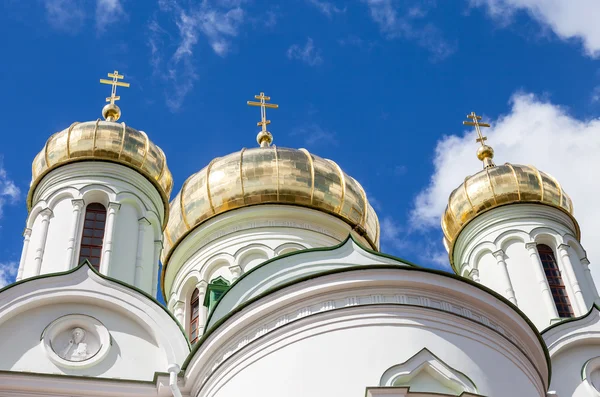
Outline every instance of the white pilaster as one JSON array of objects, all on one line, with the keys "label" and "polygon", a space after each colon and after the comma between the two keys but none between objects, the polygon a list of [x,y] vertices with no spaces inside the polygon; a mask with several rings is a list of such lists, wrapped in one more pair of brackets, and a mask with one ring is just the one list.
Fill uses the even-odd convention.
[{"label": "white pilaster", "polygon": [[33,275],[36,276],[40,274],[46,242],[47,239],[50,220],[53,214],[49,207],[40,212],[39,216],[41,216],[41,227],[39,233],[40,233],[38,246],[36,248],[34,262],[34,271]]},{"label": "white pilaster", "polygon": [[115,231],[115,221],[116,215],[121,205],[118,203],[111,202],[108,206],[106,226],[101,260],[100,273],[107,275],[109,274],[110,258],[112,251],[113,240]]},{"label": "white pilaster", "polygon": [[154,240],[154,248],[153,265],[152,269],[153,273],[152,284],[152,296],[157,298],[157,291],[159,266],[160,254],[162,250],[163,246],[162,240]]},{"label": "white pilaster", "polygon": [[84,206],[84,201],[81,199],[74,199],[70,201],[72,202],[73,210],[71,222],[69,232],[66,252],[65,263],[67,269],[70,269],[74,267],[75,261],[74,254],[76,242],[78,241],[78,232],[80,221],[81,215],[81,211]]},{"label": "white pilaster", "polygon": [[512,303],[518,306],[514,291],[508,270],[507,265],[505,261],[505,255],[503,250],[499,250],[494,252],[493,253],[493,257],[494,256],[500,269],[500,273],[502,276],[506,294],[507,299]]},{"label": "white pilaster", "polygon": [[33,229],[27,228],[26,227],[23,234],[24,238],[22,252],[16,281],[17,281],[21,280],[26,261],[32,230]]},{"label": "white pilaster", "polygon": [[589,267],[590,263],[586,256],[585,258],[581,258],[580,262],[584,270],[585,277],[586,279],[594,300],[594,302],[598,302],[599,298],[599,294],[592,276],[591,271]]},{"label": "white pilaster", "polygon": [[476,268],[470,271],[469,275],[472,280],[478,283],[480,283],[480,279],[479,270]]},{"label": "white pilaster", "polygon": [[237,265],[232,265],[234,266],[230,266],[229,269],[232,275],[232,282],[233,282],[239,278],[241,276],[242,270],[241,266]]},{"label": "white pilaster", "polygon": [[551,320],[559,317],[549,286],[537,249],[537,243],[532,242],[525,245],[530,256],[531,263],[534,269],[539,287],[541,291],[543,300]]},{"label": "white pilaster", "polygon": [[144,243],[144,235],[146,227],[151,224],[146,218],[142,217],[143,218],[138,219],[138,227],[137,248],[135,268],[134,279],[134,286],[141,288],[141,285],[143,277],[143,265]]},{"label": "white pilaster", "polygon": [[205,325],[207,320],[208,312],[208,308],[204,305],[205,295],[206,297],[208,283],[203,280],[198,282],[195,289],[198,289],[199,295],[199,321],[198,328],[199,336],[203,335]]},{"label": "white pilaster", "polygon": [[569,245],[565,244],[560,244],[557,248],[558,253],[562,264],[567,276],[572,289],[575,296],[575,302],[578,308],[578,315],[581,315],[587,312],[587,308],[579,282],[574,272],[573,266],[569,256],[569,252],[568,251]]},{"label": "white pilaster", "polygon": [[185,302],[180,300],[175,303],[175,304],[173,308],[173,313],[178,322],[185,328],[185,322],[184,324],[185,314]]}]

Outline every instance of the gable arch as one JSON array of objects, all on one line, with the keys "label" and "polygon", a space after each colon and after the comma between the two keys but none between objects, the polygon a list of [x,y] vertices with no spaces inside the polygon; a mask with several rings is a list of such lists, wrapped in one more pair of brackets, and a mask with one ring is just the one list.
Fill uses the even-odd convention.
[{"label": "gable arch", "polygon": [[467,266],[471,269],[478,269],[478,265],[479,261],[483,255],[497,251],[497,247],[494,243],[490,242],[481,242],[474,247],[471,251],[467,259]]},{"label": "gable arch", "polygon": [[26,223],[26,227],[28,228],[32,228],[37,217],[39,213],[43,211],[44,210],[49,208],[47,202],[43,200],[39,200],[31,210],[27,219]]},{"label": "gable arch", "polygon": [[303,250],[307,248],[301,244],[297,243],[285,243],[275,248],[274,253],[275,256],[278,256],[286,254],[293,252]]},{"label": "gable arch", "polygon": [[116,195],[113,189],[107,186],[95,184],[91,184],[84,187],[80,190],[81,197],[86,205],[96,202],[102,204],[106,207],[108,207],[109,203],[116,201]]},{"label": "gable arch", "polygon": [[494,241],[495,246],[499,249],[506,250],[507,246],[515,240],[522,243],[527,243],[531,241],[530,235],[522,230],[516,229],[512,229],[504,232],[499,235]]},{"label": "gable arch", "polygon": [[262,244],[252,244],[238,250],[234,255],[236,264],[241,267],[244,272],[249,270],[261,263],[273,257],[273,250],[267,246]]},{"label": "gable arch", "polygon": [[418,392],[445,393],[460,396],[463,392],[477,393],[477,388],[470,378],[461,372],[451,367],[440,359],[426,348],[423,349],[404,362],[393,366],[385,371],[380,380],[380,387],[392,387],[409,386],[411,391]]},{"label": "gable arch", "polygon": [[66,198],[71,200],[80,198],[80,193],[78,189],[72,188],[65,188],[67,189],[62,189],[53,193],[47,200],[47,205],[49,209],[55,210],[54,209],[58,203]]},{"label": "gable arch", "polygon": [[213,256],[206,260],[199,271],[201,275],[201,279],[208,283],[212,279],[221,275],[226,275],[225,279],[231,280],[232,276],[229,267],[234,266],[234,257],[228,254],[222,253]]},{"label": "gable arch", "polygon": [[546,227],[540,227],[533,229],[530,233],[531,240],[539,244],[545,244],[555,248],[560,245],[563,241],[562,234],[556,230]]}]

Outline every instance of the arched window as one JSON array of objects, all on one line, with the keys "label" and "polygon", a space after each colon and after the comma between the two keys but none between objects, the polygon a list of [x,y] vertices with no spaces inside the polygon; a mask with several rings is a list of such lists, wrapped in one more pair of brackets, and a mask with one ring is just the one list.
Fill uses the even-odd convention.
[{"label": "arched window", "polygon": [[86,207],[85,218],[80,248],[79,264],[86,259],[88,260],[95,269],[99,270],[106,220],[106,209],[102,204],[96,203],[91,203]]},{"label": "arched window", "polygon": [[190,340],[193,345],[199,338],[199,319],[200,313],[199,290],[195,289],[192,295],[190,305]]},{"label": "arched window", "polygon": [[559,317],[564,318],[573,317],[574,315],[566,289],[559,269],[552,248],[543,244],[538,244],[537,248],[554,301]]}]

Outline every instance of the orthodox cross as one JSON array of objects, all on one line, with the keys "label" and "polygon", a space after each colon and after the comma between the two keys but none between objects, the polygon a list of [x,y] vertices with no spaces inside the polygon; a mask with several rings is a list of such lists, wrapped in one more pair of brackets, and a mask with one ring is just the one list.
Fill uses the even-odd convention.
[{"label": "orthodox cross", "polygon": [[466,116],[466,117],[473,120],[474,121],[463,121],[463,125],[474,126],[478,135],[478,137],[475,141],[481,143],[482,146],[486,146],[484,142],[487,140],[487,137],[483,136],[480,127],[490,127],[490,125],[486,123],[481,123],[478,121],[482,119],[482,117],[477,115],[476,114],[475,112],[470,112],[472,113]]},{"label": "orthodox cross", "polygon": [[270,100],[270,97],[264,95],[264,92],[261,92],[260,95],[255,95],[255,99],[259,99],[261,102],[247,101],[247,104],[251,106],[261,106],[261,121],[257,123],[257,126],[262,126],[262,131],[267,132],[266,126],[272,122],[266,119],[266,108],[274,108],[274,109],[278,108],[278,104],[267,103],[265,102]]},{"label": "orthodox cross", "polygon": [[100,79],[100,83],[110,85],[112,85],[111,96],[106,98],[106,102],[110,102],[113,106],[115,101],[120,100],[120,96],[116,96],[116,86],[126,87],[126,88],[130,87],[130,83],[120,82],[119,79],[123,79],[125,77],[119,74],[117,70],[115,70],[114,73],[108,73],[108,77],[112,78],[112,80]]}]

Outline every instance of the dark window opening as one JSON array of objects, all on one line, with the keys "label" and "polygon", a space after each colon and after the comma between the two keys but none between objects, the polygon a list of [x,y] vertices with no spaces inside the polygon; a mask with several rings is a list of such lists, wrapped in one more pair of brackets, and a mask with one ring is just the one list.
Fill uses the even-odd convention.
[{"label": "dark window opening", "polygon": [[564,318],[569,318],[574,316],[571,304],[559,269],[555,257],[553,250],[548,245],[538,244],[537,248],[540,258],[556,307],[559,317]]},{"label": "dark window opening", "polygon": [[190,340],[192,344],[196,343],[199,338],[199,321],[200,311],[199,292],[196,288],[193,293],[191,298],[190,309]]},{"label": "dark window opening", "polygon": [[105,229],[106,217],[106,209],[102,204],[96,203],[91,203],[86,208],[85,217],[82,235],[80,248],[79,263],[87,259],[96,270],[99,270]]}]

